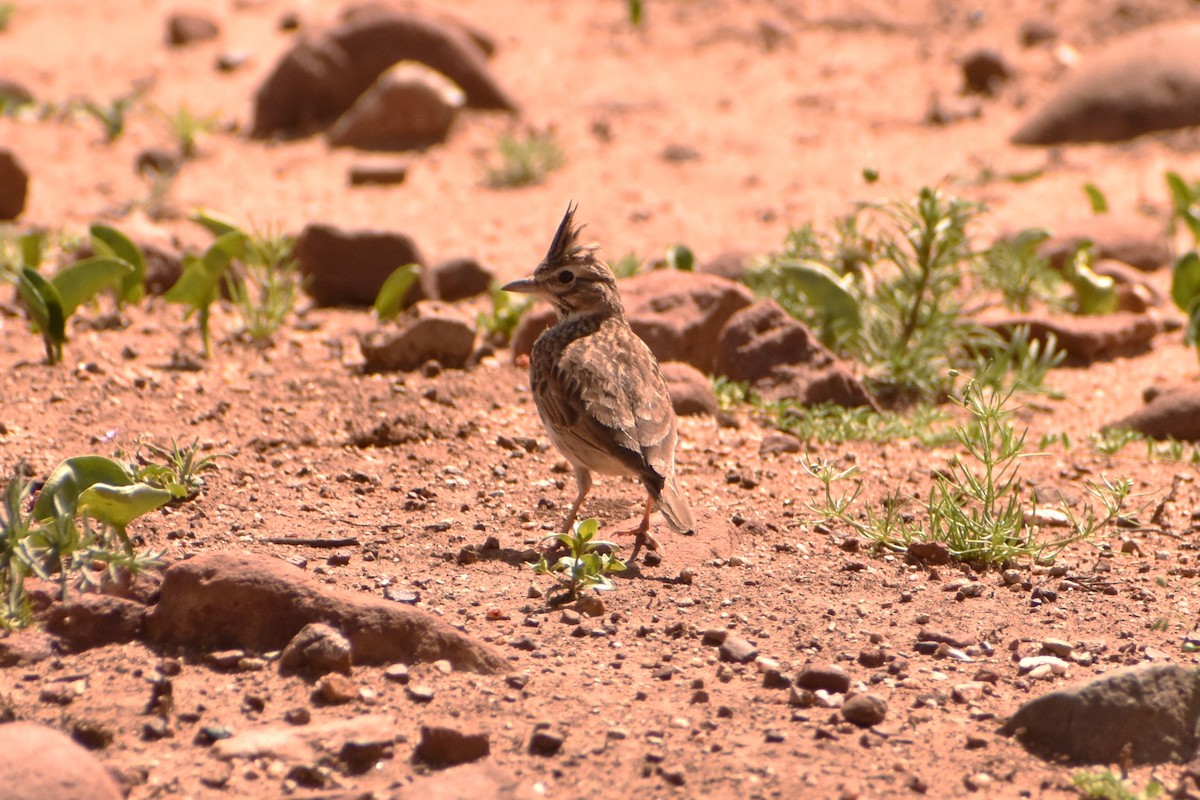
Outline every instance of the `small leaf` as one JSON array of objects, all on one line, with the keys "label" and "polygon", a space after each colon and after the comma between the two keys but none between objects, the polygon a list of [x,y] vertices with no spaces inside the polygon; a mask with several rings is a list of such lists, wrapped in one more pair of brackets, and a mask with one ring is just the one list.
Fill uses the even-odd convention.
[{"label": "small leaf", "polygon": [[209,210],[198,210],[189,217],[190,220],[203,226],[215,236],[220,237],[232,233],[242,233],[240,226],[230,218]]},{"label": "small leaf", "polygon": [[78,456],[64,460],[51,473],[42,488],[33,507],[33,517],[39,521],[57,516],[74,516],[81,493],[94,484],[103,483],[115,486],[131,485],[132,480],[125,468],[113,460],[99,456]]},{"label": "small leaf", "polygon": [[1088,198],[1093,214],[1104,214],[1108,212],[1109,208],[1107,200],[1103,192],[1093,183],[1088,182],[1083,187],[1084,191]]},{"label": "small leaf", "polygon": [[18,291],[29,309],[31,317],[41,331],[46,345],[48,364],[57,364],[62,358],[62,344],[66,341],[65,318],[61,298],[53,285],[36,271],[27,267],[22,270],[18,285]]},{"label": "small leaf", "polygon": [[1197,214],[1196,203],[1197,198],[1195,188],[1191,186],[1180,176],[1174,172],[1167,172],[1165,176],[1175,213],[1188,226],[1194,241],[1200,242],[1200,215]]},{"label": "small leaf", "polygon": [[1196,297],[1200,296],[1200,256],[1195,249],[1186,253],[1177,260],[1172,273],[1171,294],[1172,299],[1178,308],[1185,311],[1190,308]]},{"label": "small leaf", "polygon": [[599,528],[599,522],[594,518],[588,518],[576,524],[576,536],[586,539],[589,539],[595,535]]},{"label": "small leaf", "polygon": [[1198,356],[1200,356],[1200,294],[1193,301],[1188,310],[1188,320],[1185,332],[1185,343],[1198,346]]},{"label": "small leaf", "polygon": [[691,272],[694,270],[695,260],[694,254],[689,248],[684,245],[674,245],[668,249],[666,259],[667,267],[671,270]]},{"label": "small leaf", "polygon": [[862,328],[862,320],[858,302],[839,277],[823,264],[810,260],[782,261],[779,266],[780,272],[797,290],[802,293],[811,305],[819,309],[832,320],[839,333],[853,333]]},{"label": "small leaf", "polygon": [[79,306],[91,300],[102,291],[119,285],[127,277],[134,272],[134,267],[125,261],[105,256],[95,256],[77,262],[57,273],[51,280],[59,295],[64,316],[69,318]]},{"label": "small leaf", "polygon": [[628,14],[631,25],[635,27],[640,27],[644,18],[644,9],[643,0],[627,0]]},{"label": "small leaf", "polygon": [[123,529],[134,519],[164,505],[173,499],[172,492],[143,483],[116,486],[104,483],[95,483],[79,494],[78,508],[79,514],[88,516],[119,529]]},{"label": "small leaf", "polygon": [[36,268],[42,261],[46,239],[46,234],[38,230],[21,235],[18,239],[18,245],[21,255],[23,267]]},{"label": "small leaf", "polygon": [[140,248],[124,234],[115,228],[100,224],[93,224],[90,229],[94,250],[100,255],[109,255],[130,264],[133,271],[122,280],[119,295],[120,301],[124,303],[135,303],[141,300],[145,292],[146,265],[144,256]]},{"label": "small leaf", "polygon": [[404,309],[404,302],[410,288],[418,277],[420,266],[414,263],[409,263],[394,270],[385,281],[378,294],[374,304],[374,310],[379,320],[387,320],[396,316]]},{"label": "small leaf", "polygon": [[880,177],[878,170],[871,168],[863,168],[862,175],[865,183],[870,184],[876,183]]},{"label": "small leaf", "polygon": [[1109,313],[1116,310],[1118,300],[1116,295],[1115,282],[1111,277],[1099,275],[1092,270],[1090,264],[1090,244],[1078,247],[1065,266],[1063,274],[1074,290],[1079,314],[1100,314]]}]

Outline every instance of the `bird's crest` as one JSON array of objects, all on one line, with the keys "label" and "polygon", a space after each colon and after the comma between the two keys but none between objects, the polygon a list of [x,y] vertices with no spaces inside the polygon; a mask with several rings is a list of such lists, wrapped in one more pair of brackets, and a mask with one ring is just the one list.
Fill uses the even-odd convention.
[{"label": "bird's crest", "polygon": [[584,226],[574,224],[574,214],[577,208],[577,203],[571,202],[568,207],[552,241],[543,263],[548,264],[559,264],[571,261],[579,257],[592,252],[597,248],[597,244],[578,244],[578,236]]}]

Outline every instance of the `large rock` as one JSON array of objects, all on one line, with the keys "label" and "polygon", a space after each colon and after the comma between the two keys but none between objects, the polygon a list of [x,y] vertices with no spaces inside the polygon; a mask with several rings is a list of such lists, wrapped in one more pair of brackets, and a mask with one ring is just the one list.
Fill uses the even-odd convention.
[{"label": "large rock", "polygon": [[[293,252],[307,292],[320,306],[371,306],[387,278],[399,267],[409,264],[423,265],[422,256],[412,239],[404,234],[372,231],[344,231],[327,224],[312,223],[306,226],[296,239]],[[410,292],[408,303],[420,298]],[[419,283],[414,282],[414,287],[419,292]]]},{"label": "large rock", "polygon": [[1121,141],[1154,131],[1174,129],[1200,124],[1200,23],[1173,22],[1138,31],[1116,42],[1084,61],[1046,104],[1022,125],[1012,137],[1014,144],[1049,145],[1071,142]]},{"label": "large rock", "polygon": [[354,104],[380,74],[399,61],[409,60],[423,63],[449,78],[464,91],[467,105],[474,108],[516,111],[516,105],[488,73],[485,54],[462,28],[409,14],[391,11],[356,14],[324,34],[301,40],[284,55],[257,92],[251,136],[258,138],[295,137],[325,129]]},{"label": "large rock", "polygon": [[793,399],[805,405],[833,402],[846,407],[874,406],[874,401],[853,372],[819,341],[805,325],[792,317],[774,300],[766,299],[742,310],[729,319],[720,336],[713,372],[734,381],[750,383],[766,399]]},{"label": "large rock", "polygon": [[1191,760],[1197,748],[1197,724],[1200,720],[1200,682],[1195,669],[1171,664],[1125,667],[1030,700],[1022,705],[1000,730],[1008,735],[1015,735],[1027,749],[1047,758],[1065,758],[1078,763],[1122,763],[1127,755],[1137,765]]},{"label": "large rock", "polygon": [[1105,429],[1126,429],[1138,432],[1155,439],[1173,438],[1180,441],[1200,441],[1200,385],[1185,385],[1159,393],[1142,407],[1122,419],[1105,426]]},{"label": "large rock", "polygon": [[46,629],[60,638],[67,648],[77,652],[105,645],[133,641],[140,637],[147,609],[141,603],[109,595],[88,593],[50,607],[46,614]]},{"label": "large rock", "polygon": [[1124,312],[1101,315],[1073,316],[1068,315],[1050,316],[1026,315],[989,319],[980,323],[1004,337],[1011,336],[1014,330],[1023,326],[1028,327],[1030,339],[1045,343],[1052,334],[1059,349],[1065,352],[1067,364],[1080,366],[1121,356],[1135,355],[1148,349],[1161,327],[1157,319],[1150,315]]},{"label": "large rock", "polygon": [[753,302],[753,296],[745,286],[714,275],[668,270],[657,270],[623,280],[619,284],[626,313],[632,328],[648,345],[660,362],[681,361],[690,364],[705,373],[711,373],[722,328],[735,313]]},{"label": "large rock", "polygon": [[14,154],[7,150],[0,149],[0,221],[15,220],[24,211],[28,192],[29,178],[27,173]]},{"label": "large rock", "polygon": [[281,649],[308,623],[324,622],[340,630],[351,643],[355,664],[407,663],[449,660],[457,669],[487,674],[506,671],[508,663],[500,655],[426,612],[401,604],[323,586],[309,574],[276,558],[220,551],[203,554],[171,566],[166,572],[159,602],[147,617],[146,631],[153,642],[207,651],[236,648],[264,652]]},{"label": "large rock", "polygon": [[61,732],[33,722],[11,722],[0,726],[0,782],[5,800],[122,800],[123,795],[116,782],[95,756]]},{"label": "large rock", "polygon": [[445,141],[452,125],[465,102],[465,96],[460,88],[442,74],[422,64],[408,61],[398,63],[384,72],[334,124],[327,134],[331,146],[386,151],[420,150]]},{"label": "large rock", "polygon": [[423,300],[405,311],[399,319],[397,327],[382,327],[368,332],[361,337],[360,344],[367,372],[400,371],[413,371],[430,361],[436,361],[444,367],[463,368],[474,351],[475,329],[472,319],[461,309],[439,301]]},{"label": "large rock", "polygon": [[448,302],[454,302],[478,296],[487,292],[495,281],[493,273],[472,257],[458,257],[445,260],[431,267],[422,274],[426,293],[431,297]]},{"label": "large rock", "polygon": [[680,416],[694,415],[713,416],[719,411],[719,404],[711,382],[706,375],[690,365],[682,362],[667,362],[661,365],[675,412]]},{"label": "large rock", "polygon": [[313,763],[318,757],[345,753],[348,749],[370,747],[383,754],[393,746],[398,730],[398,720],[384,714],[368,714],[342,720],[317,721],[303,726],[272,724],[240,730],[231,737],[217,741],[211,749],[215,757],[222,760],[267,758],[292,763]]}]

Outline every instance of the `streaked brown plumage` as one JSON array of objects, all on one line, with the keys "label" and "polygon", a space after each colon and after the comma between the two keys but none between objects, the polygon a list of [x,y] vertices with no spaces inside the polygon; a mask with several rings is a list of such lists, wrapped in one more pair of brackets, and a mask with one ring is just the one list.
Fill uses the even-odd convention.
[{"label": "streaked brown plumage", "polygon": [[566,518],[563,531],[569,531],[592,484],[591,473],[635,476],[649,493],[644,514],[636,530],[635,554],[643,542],[655,546],[648,534],[651,511],[657,506],[672,529],[682,534],[695,532],[693,516],[675,481],[676,418],[663,374],[654,355],[628,324],[611,269],[595,255],[595,246],[578,244],[573,205],[567,209],[548,252],[531,277],[506,284],[504,290],[536,294],[552,302],[560,320],[535,341],[530,360],[530,384],[536,405],[552,442],[573,466],[579,493]]}]

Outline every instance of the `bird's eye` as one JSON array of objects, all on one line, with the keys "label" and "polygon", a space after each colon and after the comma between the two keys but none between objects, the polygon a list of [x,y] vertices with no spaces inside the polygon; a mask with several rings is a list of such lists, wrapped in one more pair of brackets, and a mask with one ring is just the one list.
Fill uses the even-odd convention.
[{"label": "bird's eye", "polygon": [[574,279],[574,275],[572,271],[568,270],[562,270],[558,275],[558,279],[563,285],[571,283]]}]

